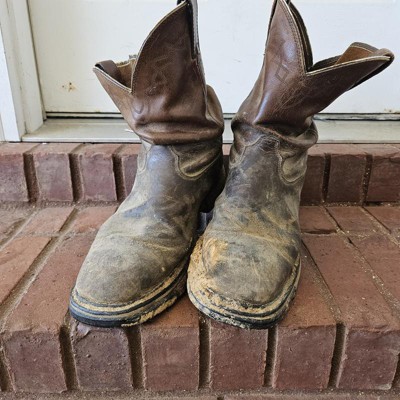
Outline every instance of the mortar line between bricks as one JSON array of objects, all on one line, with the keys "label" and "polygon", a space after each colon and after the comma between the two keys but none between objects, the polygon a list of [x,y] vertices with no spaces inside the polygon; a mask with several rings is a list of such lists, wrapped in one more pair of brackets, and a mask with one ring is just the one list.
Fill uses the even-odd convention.
[{"label": "mortar line between bricks", "polygon": [[336,334],[332,359],[331,364],[331,368],[328,385],[328,388],[336,388],[338,384],[341,372],[341,362],[343,359],[345,352],[345,346],[346,334],[347,330],[343,323],[337,323],[336,328]]},{"label": "mortar line between bricks", "polygon": [[1,243],[0,247],[0,251],[1,251],[14,239],[19,235],[32,219],[33,217],[37,215],[40,210],[41,209],[35,209],[32,213],[31,215],[27,216],[27,218],[22,221],[15,226],[11,234]]},{"label": "mortar line between bricks", "polygon": [[381,232],[391,240],[394,244],[399,245],[399,240],[394,237],[388,228],[383,225],[370,211],[363,207],[362,208],[363,211],[369,219],[374,223],[374,225],[378,227]]},{"label": "mortar line between bricks", "polygon": [[136,327],[123,328],[125,333],[128,340],[130,362],[131,366],[131,376],[133,387],[136,389],[144,389],[144,370],[143,363],[142,346],[142,342],[140,326],[134,326]]},{"label": "mortar line between bricks", "polygon": [[61,346],[62,363],[67,389],[70,390],[78,389],[77,374],[73,355],[70,332],[70,320],[71,318],[69,313],[67,310],[66,316],[65,314],[63,325],[61,326],[59,338]]},{"label": "mortar line between bricks", "polygon": [[78,154],[79,150],[84,147],[84,144],[80,144],[70,153],[68,155],[69,161],[69,165],[71,177],[71,182],[73,195],[73,199],[75,203],[79,202],[82,197],[82,178],[80,172]]},{"label": "mortar line between bricks", "polygon": [[116,152],[124,147],[122,146],[117,149],[112,156],[113,164],[113,168],[116,190],[117,200],[120,202],[124,199],[127,194],[125,189],[124,183],[121,158],[118,156],[118,152]]},{"label": "mortar line between bricks", "polygon": [[331,154],[325,154],[325,163],[323,175],[322,194],[322,200],[324,204],[327,200],[327,197],[329,188],[329,184],[331,165]]},{"label": "mortar line between bricks", "polygon": [[39,146],[36,146],[28,152],[23,154],[24,169],[24,173],[26,182],[29,202],[33,203],[37,202],[39,189],[34,161],[32,151]]},{"label": "mortar line between bricks", "polygon": [[[77,210],[73,209],[70,215],[60,230],[58,236],[52,237],[44,235],[44,237],[49,237],[50,241],[36,258],[22,278],[18,283],[8,298],[3,303],[0,307],[0,331],[1,333],[9,315],[22,298],[26,291],[39,274],[47,260],[49,256],[58,245],[58,244],[62,242],[74,220],[77,214]],[[32,215],[29,220],[34,217]],[[18,231],[20,232],[23,227]]]},{"label": "mortar line between bricks", "polygon": [[[2,392],[10,391],[12,390],[11,383],[11,378],[6,364],[6,360],[4,352],[4,348],[2,342],[0,342],[0,388]],[[0,397],[1,399],[1,395],[0,393]]]},{"label": "mortar line between bricks", "polygon": [[362,187],[362,204],[365,204],[367,200],[368,193],[370,180],[371,174],[372,169],[373,159],[372,155],[367,153],[366,156],[366,164]]},{"label": "mortar line between bricks", "polygon": [[398,318],[400,318],[400,303],[396,297],[387,289],[385,284],[373,268],[368,262],[361,252],[353,242],[351,238],[344,234],[345,238],[348,243],[354,250],[356,254],[359,259],[361,268],[363,272],[367,274],[367,275],[372,281],[377,290],[395,313],[397,314]]},{"label": "mortar line between bricks", "polygon": [[324,214],[327,218],[335,227],[335,232],[331,232],[327,234],[329,234],[336,233],[341,230],[337,222],[332,216],[329,211],[329,207],[325,206],[327,205],[322,205],[322,209],[324,213]]},{"label": "mortar line between bricks", "polygon": [[[310,261],[310,265],[312,268],[313,275],[317,284],[318,289],[321,295],[332,314],[336,322],[337,323],[341,323],[342,319],[341,311],[336,302],[333,295],[330,290],[323,276],[319,270],[317,264],[304,242],[302,240],[302,248],[305,254]],[[314,234],[309,236],[315,236]],[[323,236],[322,234],[318,236]]]},{"label": "mortar line between bricks", "polygon": [[328,387],[336,387],[340,375],[341,361],[343,360],[344,352],[345,335],[346,329],[342,321],[341,311],[335,301],[334,297],[329,288],[323,276],[319,270],[318,265],[303,241],[302,249],[309,260],[312,268],[312,273],[320,293],[336,322],[336,334],[333,353],[332,357],[330,374],[328,383]]},{"label": "mortar line between bricks", "polygon": [[[346,232],[339,228],[336,234],[344,240],[355,252],[359,259],[361,268],[364,273],[366,273],[373,282],[378,291],[399,317],[400,319],[400,302],[386,287],[384,282],[375,271],[368,261],[363,255],[356,245],[352,240],[352,236],[357,237],[365,237],[365,234]],[[369,218],[374,225],[379,231],[398,247],[399,243],[397,241],[384,226],[369,213],[364,207],[360,207],[363,214],[368,218]],[[336,224],[338,225],[333,216],[331,215]],[[329,214],[329,207],[327,210]]]},{"label": "mortar line between bricks", "polygon": [[277,344],[277,327],[275,326],[268,330],[267,341],[266,361],[264,375],[264,387],[272,387],[273,383],[274,366],[276,362]]},{"label": "mortar line between bricks", "polygon": [[399,353],[397,366],[396,370],[392,384],[392,388],[395,387],[400,387],[400,355]]},{"label": "mortar line between bricks", "polygon": [[199,361],[199,388],[209,388],[211,379],[210,368],[210,323],[209,319],[202,316],[200,316],[199,335],[200,342]]}]

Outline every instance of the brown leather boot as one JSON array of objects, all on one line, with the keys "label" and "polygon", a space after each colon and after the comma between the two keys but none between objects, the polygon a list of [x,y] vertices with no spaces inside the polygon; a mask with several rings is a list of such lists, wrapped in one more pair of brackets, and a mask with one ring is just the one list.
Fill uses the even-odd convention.
[{"label": "brown leather boot", "polygon": [[225,175],[223,167],[221,137],[224,125],[221,107],[213,90],[206,85],[202,66],[197,33],[197,5],[195,0],[187,0],[182,2],[156,26],[147,39],[139,55],[124,63],[116,64],[111,61],[99,63],[94,70],[101,83],[112,98],[132,129],[142,140],[142,149],[139,156],[137,177],[132,192],[115,213],[100,229],[80,272],[70,300],[70,312],[76,319],[89,324],[106,327],[137,324],[145,321],[169,307],[185,289],[187,266],[191,252],[197,238],[196,231],[199,212],[209,212],[215,199],[223,189]]},{"label": "brown leather boot", "polygon": [[341,55],[313,64],[311,49],[302,19],[293,5],[284,0],[276,0],[273,7],[263,67],[255,86],[235,117],[232,124],[235,137],[230,156],[230,168],[225,189],[215,204],[214,217],[194,251],[189,268],[188,289],[190,298],[197,308],[214,319],[233,325],[246,328],[268,328],[283,316],[295,294],[300,275],[300,233],[298,217],[300,196],[306,170],[307,151],[317,140],[317,131],[312,121],[313,115],[322,110],[342,94],[386,68],[393,60],[393,54],[386,49],[378,50],[366,44],[354,43]]}]

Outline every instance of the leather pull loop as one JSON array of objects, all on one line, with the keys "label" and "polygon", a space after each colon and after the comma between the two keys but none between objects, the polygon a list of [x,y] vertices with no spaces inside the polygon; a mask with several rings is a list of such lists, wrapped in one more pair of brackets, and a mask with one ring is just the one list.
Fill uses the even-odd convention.
[{"label": "leather pull loop", "polygon": [[96,66],[106,73],[111,77],[116,80],[116,81],[121,82],[121,74],[116,64],[111,60],[108,60],[97,63]]},{"label": "leather pull loop", "polygon": [[177,4],[179,5],[180,4],[185,1],[187,4],[189,8],[191,17],[191,23],[193,46],[193,57],[196,57],[200,52],[199,38],[198,27],[198,7],[197,0],[178,0]]}]

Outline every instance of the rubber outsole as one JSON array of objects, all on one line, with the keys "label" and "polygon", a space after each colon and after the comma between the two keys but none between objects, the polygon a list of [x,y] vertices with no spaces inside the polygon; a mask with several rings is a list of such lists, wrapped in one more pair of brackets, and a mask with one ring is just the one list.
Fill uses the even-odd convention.
[{"label": "rubber outsole", "polygon": [[[285,316],[289,308],[291,302],[294,298],[296,294],[298,280],[293,287],[293,289],[285,301],[276,311],[276,312],[270,315],[266,314],[261,321],[259,316],[252,317],[248,315],[241,314],[240,312],[234,313],[230,310],[224,309],[223,307],[217,308],[218,307],[213,308],[206,306],[194,296],[188,283],[187,289],[188,295],[191,301],[201,313],[219,322],[246,329],[253,329],[258,330],[271,328],[281,321]],[[299,267],[299,273],[301,268]]]},{"label": "rubber outsole", "polygon": [[175,280],[168,285],[166,285],[162,291],[140,303],[134,302],[126,304],[120,310],[116,310],[116,307],[110,306],[98,305],[83,301],[75,289],[71,292],[69,310],[73,318],[85,324],[93,326],[107,328],[132,326],[144,323],[162,312],[174,304],[184,293],[186,289],[187,271],[185,267]]}]

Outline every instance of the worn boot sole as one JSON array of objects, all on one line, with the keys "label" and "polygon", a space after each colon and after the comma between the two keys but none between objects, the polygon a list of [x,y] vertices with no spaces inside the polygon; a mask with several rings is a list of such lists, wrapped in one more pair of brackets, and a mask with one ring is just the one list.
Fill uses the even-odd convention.
[{"label": "worn boot sole", "polygon": [[193,251],[189,267],[189,276],[187,285],[187,289],[190,300],[201,312],[217,321],[242,328],[249,329],[267,329],[278,323],[285,315],[289,307],[291,301],[295,296],[300,276],[301,267],[299,259],[288,282],[277,299],[267,305],[255,307],[232,299],[228,299],[210,290],[205,284],[206,280],[201,273],[203,270],[201,253],[202,251],[202,237]]},{"label": "worn boot sole", "polygon": [[131,326],[143,323],[159,314],[174,304],[179,297],[186,291],[187,269],[188,260],[185,260],[171,277],[164,282],[150,293],[139,300],[120,305],[108,305],[92,303],[86,299],[82,298],[74,288],[71,294],[69,309],[72,316],[77,320],[86,324],[99,327],[122,327]]}]

